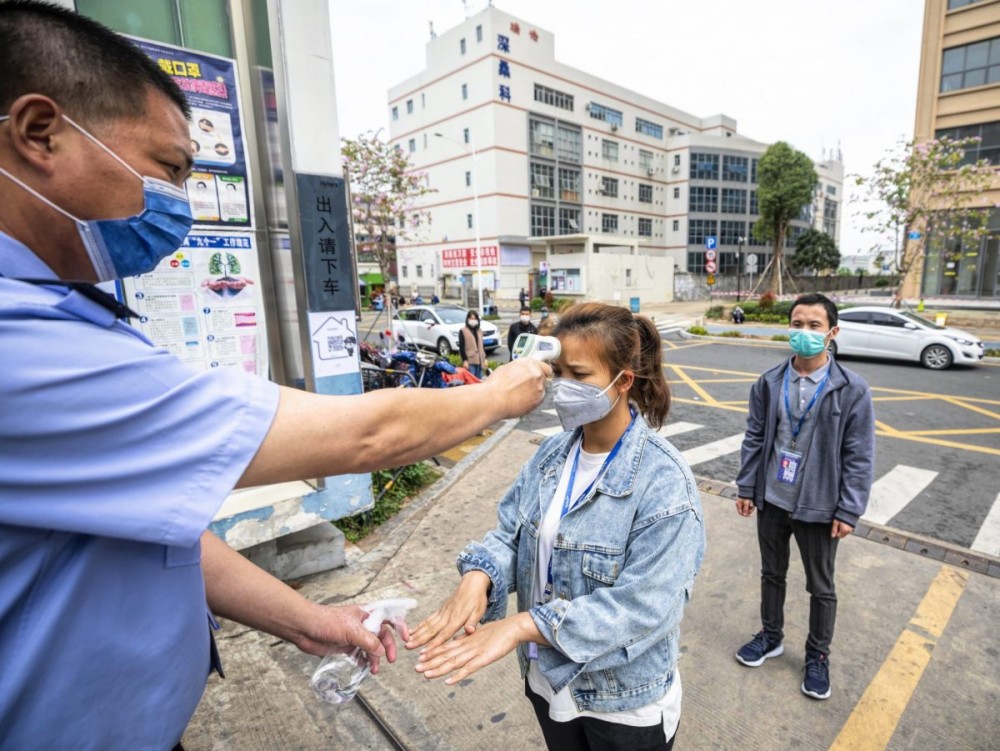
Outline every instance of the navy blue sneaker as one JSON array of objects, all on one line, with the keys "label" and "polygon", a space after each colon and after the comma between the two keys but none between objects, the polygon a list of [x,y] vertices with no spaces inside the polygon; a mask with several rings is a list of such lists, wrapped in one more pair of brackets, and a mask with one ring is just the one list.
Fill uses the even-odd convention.
[{"label": "navy blue sneaker", "polygon": [[760,630],[751,641],[741,647],[736,654],[736,659],[745,666],[754,667],[762,665],[768,658],[780,656],[783,652],[783,646],[780,640],[768,634],[765,630]]},{"label": "navy blue sneaker", "polygon": [[821,653],[809,650],[806,655],[806,661],[804,669],[804,679],[801,686],[802,693],[814,699],[821,700],[828,698],[831,693],[828,657]]}]

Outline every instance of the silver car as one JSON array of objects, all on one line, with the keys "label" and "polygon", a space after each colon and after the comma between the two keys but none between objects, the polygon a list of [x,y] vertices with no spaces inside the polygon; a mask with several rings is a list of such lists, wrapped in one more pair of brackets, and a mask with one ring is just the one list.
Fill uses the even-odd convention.
[{"label": "silver car", "polygon": [[[459,333],[465,323],[468,310],[460,306],[443,304],[434,306],[411,306],[400,310],[394,317],[392,323],[392,333],[398,342],[415,347],[432,349],[445,357],[459,350]],[[484,349],[489,356],[500,346],[500,339],[497,327],[488,321],[481,321]]]},{"label": "silver car", "polygon": [[849,308],[839,312],[840,332],[829,348],[835,354],[854,355],[917,361],[929,369],[945,369],[956,363],[972,365],[979,363],[984,356],[984,344],[978,337],[962,330],[939,325],[910,311],[871,306]]}]

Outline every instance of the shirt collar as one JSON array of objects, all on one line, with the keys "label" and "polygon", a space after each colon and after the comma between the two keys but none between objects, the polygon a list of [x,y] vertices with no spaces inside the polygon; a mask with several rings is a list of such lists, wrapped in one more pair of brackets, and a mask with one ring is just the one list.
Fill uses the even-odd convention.
[{"label": "shirt collar", "polygon": [[788,368],[790,376],[790,381],[797,382],[803,378],[807,378],[817,385],[829,370],[833,358],[828,355],[827,362],[821,367],[805,376],[801,375],[793,366],[794,355],[788,362]]},{"label": "shirt collar", "polygon": [[0,231],[0,275],[8,277],[41,278],[48,278],[57,279],[58,277],[34,252],[22,243]]}]

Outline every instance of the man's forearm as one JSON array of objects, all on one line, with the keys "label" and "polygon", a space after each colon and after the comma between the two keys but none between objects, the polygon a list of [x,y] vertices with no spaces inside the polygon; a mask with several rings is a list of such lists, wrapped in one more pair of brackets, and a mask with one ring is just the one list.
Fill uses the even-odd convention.
[{"label": "man's forearm", "polygon": [[309,622],[310,613],[316,606],[279,580],[253,564],[211,532],[205,532],[201,537],[202,555],[202,567],[209,606],[216,615],[241,623],[297,644],[304,635],[300,625]]}]

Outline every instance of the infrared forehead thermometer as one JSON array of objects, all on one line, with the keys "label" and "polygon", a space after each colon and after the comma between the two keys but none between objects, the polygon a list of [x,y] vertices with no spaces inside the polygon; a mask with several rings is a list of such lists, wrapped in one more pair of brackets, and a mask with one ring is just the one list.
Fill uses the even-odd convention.
[{"label": "infrared forehead thermometer", "polygon": [[555,337],[526,333],[521,333],[515,340],[511,353],[512,360],[522,357],[527,357],[543,361],[552,361],[559,357],[561,350],[560,341]]}]

